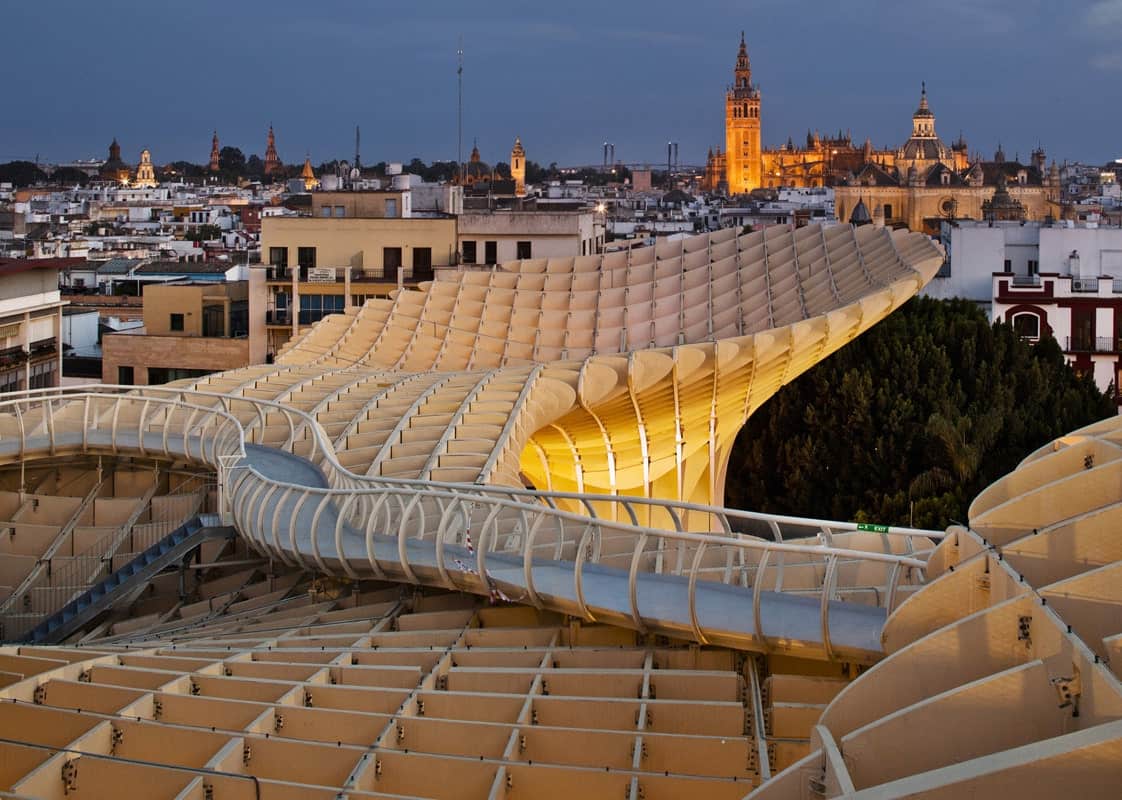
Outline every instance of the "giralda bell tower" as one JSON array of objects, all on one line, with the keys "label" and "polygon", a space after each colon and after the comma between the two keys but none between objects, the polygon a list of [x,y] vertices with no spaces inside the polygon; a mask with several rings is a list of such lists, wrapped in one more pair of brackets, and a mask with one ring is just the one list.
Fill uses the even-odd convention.
[{"label": "giralda bell tower", "polygon": [[743,32],[742,33],[734,74],[734,85],[726,92],[726,180],[730,194],[745,193],[761,186],[761,167],[760,91],[751,83],[751,68]]}]

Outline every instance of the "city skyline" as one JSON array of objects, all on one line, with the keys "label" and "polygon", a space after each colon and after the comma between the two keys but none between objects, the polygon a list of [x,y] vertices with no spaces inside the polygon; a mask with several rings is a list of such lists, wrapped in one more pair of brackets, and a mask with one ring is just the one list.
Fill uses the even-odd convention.
[{"label": "city skyline", "polygon": [[[688,18],[677,5],[660,2],[604,8],[576,1],[563,13],[499,3],[468,9],[444,1],[419,10],[402,5],[376,9],[354,2],[337,3],[329,16],[289,1],[224,8],[208,1],[173,10],[126,1],[93,7],[59,0],[9,10],[13,63],[35,64],[36,80],[15,81],[9,99],[27,112],[0,134],[0,160],[101,158],[115,136],[130,163],[147,147],[158,164],[181,159],[206,164],[212,132],[247,154],[263,155],[267,127],[273,122],[282,159],[289,163],[351,157],[355,125],[362,126],[365,161],[456,159],[456,52],[461,34],[465,53],[463,158],[477,139],[485,161],[504,161],[515,136],[520,136],[532,161],[570,165],[600,163],[602,142],[612,141],[619,161],[663,163],[668,140],[679,142],[680,162],[701,165],[708,147],[723,144],[722,95],[731,78],[740,29],[745,30],[754,74],[768,108],[762,126],[765,146],[800,140],[808,130],[851,131],[855,139],[893,148],[905,139],[921,81],[925,81],[944,137],[964,134],[972,152],[990,156],[1000,142],[1011,158],[1042,144],[1051,158],[1101,163],[1122,156],[1112,135],[1121,112],[1104,106],[1094,85],[1118,79],[1122,66],[1106,34],[1122,17],[1120,0],[1074,3],[1064,18],[1044,14],[1042,1],[948,2],[940,10],[944,27],[879,0],[859,19],[836,4],[810,17],[772,2],[708,2],[694,7]],[[127,19],[138,30],[113,50],[83,45],[81,36],[98,37]],[[64,104],[42,86],[72,84],[78,73],[97,90],[78,93]],[[44,60],[35,54],[49,23],[52,37],[76,43]]]}]

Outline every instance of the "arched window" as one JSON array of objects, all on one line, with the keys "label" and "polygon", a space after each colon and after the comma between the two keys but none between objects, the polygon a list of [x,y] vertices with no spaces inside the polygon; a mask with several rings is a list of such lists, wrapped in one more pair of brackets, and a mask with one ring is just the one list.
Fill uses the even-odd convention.
[{"label": "arched window", "polygon": [[742,115],[745,117],[749,116],[748,115],[748,106],[747,103],[743,104],[743,110]]},{"label": "arched window", "polygon": [[1039,339],[1040,335],[1040,318],[1037,314],[1029,312],[1016,313],[1012,318],[1012,323],[1015,333],[1023,339]]}]

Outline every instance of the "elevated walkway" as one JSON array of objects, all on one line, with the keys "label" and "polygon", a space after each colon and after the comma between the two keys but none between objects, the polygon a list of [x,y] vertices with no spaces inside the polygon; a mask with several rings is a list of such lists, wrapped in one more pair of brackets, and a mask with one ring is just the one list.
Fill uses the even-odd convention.
[{"label": "elevated walkway", "polygon": [[[217,470],[226,514],[257,550],[290,565],[342,578],[374,578],[442,586],[560,611],[582,618],[742,649],[870,664],[882,656],[880,633],[889,611],[923,581],[924,555],[941,533],[889,528],[863,534],[855,524],[777,517],[659,501],[353,476],[328,457],[318,462],[275,446],[247,444],[238,413],[200,404],[215,397],[183,390],[150,387],[118,396],[112,388],[45,394],[7,403],[26,404],[22,419],[45,418],[51,423],[24,427],[23,436],[0,436],[0,460],[30,459],[73,452],[158,455],[207,465]],[[36,641],[57,640],[107,608],[110,585],[100,586],[39,631]],[[140,583],[197,545],[202,527],[144,554],[127,577]],[[707,520],[701,530],[651,528],[637,523],[656,514],[672,520]],[[780,542],[733,532],[738,522],[769,528]],[[307,428],[318,435],[312,452],[330,456],[330,445],[312,421]],[[563,503],[583,503],[585,514],[562,510]],[[114,420],[110,427],[83,424],[83,419]]]}]

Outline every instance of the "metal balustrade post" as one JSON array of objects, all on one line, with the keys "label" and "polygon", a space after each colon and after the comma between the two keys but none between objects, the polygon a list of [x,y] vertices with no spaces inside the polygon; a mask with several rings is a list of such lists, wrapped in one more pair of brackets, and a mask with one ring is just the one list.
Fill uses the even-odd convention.
[{"label": "metal balustrade post", "polygon": [[342,544],[342,534],[344,523],[350,507],[355,499],[356,495],[352,494],[347,494],[342,506],[338,511],[334,534],[334,539],[337,557],[346,574],[352,578],[357,579],[361,576],[351,567],[348,560],[345,556]]},{"label": "metal balustrade post", "polygon": [[646,633],[646,629],[639,611],[637,596],[637,576],[639,564],[649,535],[644,532],[638,538],[632,556],[628,577],[628,590],[631,618],[637,629],[640,633]]},{"label": "metal balustrade post", "polygon": [[[407,547],[407,524],[412,513],[413,508],[419,505],[420,495],[415,493],[404,511],[398,526],[397,541],[399,560],[400,566],[409,582],[416,584],[420,583],[409,562]],[[423,523],[423,508],[421,512]]]},{"label": "metal balustrade post", "polygon": [[[534,543],[540,523],[544,518],[544,514],[539,513],[532,524],[528,523],[528,532],[524,535],[523,562],[523,574],[528,596],[532,604],[539,609],[543,608],[543,604],[534,587],[533,568],[533,553]],[[525,524],[525,511],[522,518]]]},{"label": "metal balustrade post", "polygon": [[823,647],[828,660],[833,660],[834,656],[830,638],[829,621],[829,615],[830,603],[833,595],[837,569],[837,555],[829,555],[827,559],[827,566],[822,588],[821,603],[821,635]]},{"label": "metal balustrade post", "polygon": [[695,552],[690,569],[688,588],[688,606],[690,622],[696,639],[701,644],[707,644],[708,640],[705,636],[699,622],[696,604],[696,593],[698,573],[706,547],[706,542],[701,542]]},{"label": "metal balustrade post", "polygon": [[772,551],[768,549],[763,552],[757,567],[756,576],[752,589],[752,597],[754,633],[765,653],[769,649],[768,642],[762,623],[762,588],[767,566]]},{"label": "metal balustrade post", "polygon": [[325,508],[331,504],[331,496],[327,493],[318,493],[319,500],[312,518],[310,529],[310,537],[313,556],[321,571],[329,576],[336,577],[336,573],[328,567],[323,558],[320,551],[319,540],[319,520]]},{"label": "metal balustrade post", "polygon": [[[289,556],[285,553],[280,540],[280,527],[281,529],[280,516],[282,510],[290,499],[294,490],[292,487],[286,487],[281,496],[275,504],[272,519],[272,536],[273,548],[279,560],[283,563],[288,564],[292,564]],[[297,523],[295,518],[296,514],[293,512],[290,523],[294,530],[296,527]]]},{"label": "metal balustrade post", "polygon": [[574,571],[574,592],[582,618],[588,622],[596,622],[596,617],[589,611],[583,589],[583,568],[592,547],[593,527],[600,525],[598,521],[590,520],[586,526],[578,547]]},{"label": "metal balustrade post", "polygon": [[[388,492],[379,496],[371,505],[367,518],[367,523],[365,529],[365,542],[367,559],[376,578],[385,580],[386,576],[376,556],[376,549],[374,537],[374,527],[384,505],[388,504],[390,496]],[[388,509],[386,516],[388,521]],[[389,526],[387,522],[387,531]]]}]

